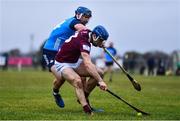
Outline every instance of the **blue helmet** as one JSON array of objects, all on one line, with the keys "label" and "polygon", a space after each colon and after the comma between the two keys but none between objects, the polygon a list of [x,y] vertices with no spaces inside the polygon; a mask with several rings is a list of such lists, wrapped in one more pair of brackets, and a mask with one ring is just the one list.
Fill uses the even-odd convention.
[{"label": "blue helmet", "polygon": [[80,14],[90,17],[92,16],[92,14],[91,10],[85,7],[80,6],[80,8],[79,6],[75,12],[75,14]]},{"label": "blue helmet", "polygon": [[103,26],[99,25],[97,26],[93,29],[92,33],[96,34],[97,37],[98,35],[101,39],[106,40],[108,39],[109,35],[109,34],[105,28]]}]

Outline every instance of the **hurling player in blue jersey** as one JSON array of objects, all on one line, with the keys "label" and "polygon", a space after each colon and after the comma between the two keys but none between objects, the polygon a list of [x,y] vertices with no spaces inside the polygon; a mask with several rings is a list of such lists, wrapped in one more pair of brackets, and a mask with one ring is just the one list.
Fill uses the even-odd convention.
[{"label": "hurling player in blue jersey", "polygon": [[[109,72],[110,74],[110,76],[109,81],[112,82],[113,70],[113,66],[114,62],[110,55],[106,53],[104,54],[105,62],[105,67],[106,65],[105,69],[105,73]],[[113,42],[110,42],[109,47],[107,47],[107,50],[114,56],[116,56],[117,52],[113,45]]]},{"label": "hurling player in blue jersey", "polygon": [[60,76],[56,76],[57,74],[54,64],[55,56],[60,49],[63,44],[70,36],[74,35],[76,31],[79,31],[83,29],[87,29],[86,25],[91,17],[92,15],[92,11],[85,7],[78,7],[76,11],[75,12],[75,16],[65,20],[57,25],[53,30],[44,45],[43,50],[43,57],[49,69],[49,71],[53,73],[53,76],[54,74],[56,78],[54,81],[53,91],[53,95],[55,99],[56,103],[59,107],[65,107],[64,102],[59,93],[59,89],[63,84],[65,80]]}]

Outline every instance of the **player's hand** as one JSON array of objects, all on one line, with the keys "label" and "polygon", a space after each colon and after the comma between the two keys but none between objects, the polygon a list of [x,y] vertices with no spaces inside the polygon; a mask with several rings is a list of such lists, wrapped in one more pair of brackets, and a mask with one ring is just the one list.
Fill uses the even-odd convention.
[{"label": "player's hand", "polygon": [[99,82],[98,82],[100,89],[105,91],[106,89],[107,91],[107,86],[105,82],[103,81]]},{"label": "player's hand", "polygon": [[100,48],[104,48],[105,46],[105,41],[104,41],[100,44],[102,45],[99,45]]}]

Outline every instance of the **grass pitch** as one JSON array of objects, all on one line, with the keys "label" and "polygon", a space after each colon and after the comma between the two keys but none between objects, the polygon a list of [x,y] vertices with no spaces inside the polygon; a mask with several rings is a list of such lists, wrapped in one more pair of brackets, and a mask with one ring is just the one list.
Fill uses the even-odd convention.
[{"label": "grass pitch", "polygon": [[[93,91],[90,97],[91,104],[95,107],[104,109],[106,112],[96,113],[92,116],[88,116],[83,113],[82,108],[78,103],[75,95],[74,90],[71,85],[66,82],[61,89],[61,94],[65,102],[65,108],[61,109],[57,107],[52,96],[52,84],[53,76],[49,72],[33,71],[25,71],[21,72],[11,71],[6,71],[4,72],[0,71],[0,120],[128,120],[170,120],[180,120],[180,77],[170,76],[164,76],[150,77],[135,75],[132,76],[137,80],[138,80],[142,87],[142,91],[140,92],[136,91],[133,87],[129,81],[126,76],[117,72],[114,76],[113,82],[106,81],[108,85],[109,89],[121,97],[134,106],[139,108],[151,114],[150,116],[137,116],[136,110],[135,111],[119,100],[107,93],[102,91],[98,87]],[[104,80],[108,80],[108,75],[106,75]]]}]

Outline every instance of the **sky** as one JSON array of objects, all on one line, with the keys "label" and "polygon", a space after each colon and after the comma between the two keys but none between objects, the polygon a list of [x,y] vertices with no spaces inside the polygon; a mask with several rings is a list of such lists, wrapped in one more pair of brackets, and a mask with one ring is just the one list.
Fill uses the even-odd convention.
[{"label": "sky", "polygon": [[[45,40],[49,35],[52,30],[56,25],[65,19],[74,16],[74,12],[78,6],[83,6],[87,7],[92,10],[93,17],[92,17],[87,26],[92,29],[97,25],[103,25],[108,31],[110,35],[107,44],[112,41],[119,54],[123,54],[127,51],[136,51],[142,53],[149,51],[153,51],[157,50],[167,52],[165,53],[170,53],[174,50],[180,49],[180,0],[0,0],[0,52],[8,51],[12,49],[19,48],[21,52],[26,53],[32,50],[38,50],[40,46]],[[102,50],[100,49],[92,48],[91,54],[96,55]]]}]

